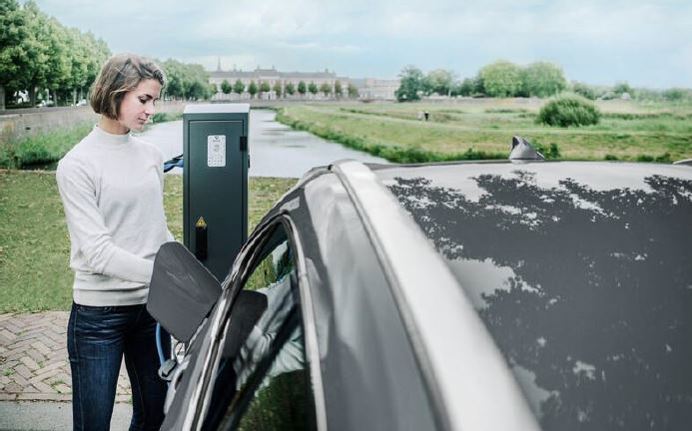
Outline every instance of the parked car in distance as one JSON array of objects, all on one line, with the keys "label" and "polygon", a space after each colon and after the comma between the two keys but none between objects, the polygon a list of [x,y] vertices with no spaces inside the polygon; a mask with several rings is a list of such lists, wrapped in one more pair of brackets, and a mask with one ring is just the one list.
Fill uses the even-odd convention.
[{"label": "parked car in distance", "polygon": [[54,102],[51,100],[40,100],[36,105],[37,108],[46,107],[50,107],[54,106]]},{"label": "parked car in distance", "polygon": [[411,165],[367,165],[347,160],[310,171],[264,217],[237,257],[225,281],[218,283],[178,244],[165,244],[156,261],[149,306],[165,328],[188,345],[171,378],[164,429],[476,430],[687,429],[692,422],[692,167],[677,165],[589,162],[548,162],[527,160]]}]

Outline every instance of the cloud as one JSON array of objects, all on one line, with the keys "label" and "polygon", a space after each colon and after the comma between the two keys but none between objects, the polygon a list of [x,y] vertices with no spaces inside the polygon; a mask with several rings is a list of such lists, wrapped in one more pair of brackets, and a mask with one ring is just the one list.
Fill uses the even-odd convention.
[{"label": "cloud", "polygon": [[310,42],[299,42],[295,43],[287,42],[280,42],[276,43],[276,46],[283,49],[298,50],[318,52],[328,51],[334,53],[340,53],[344,54],[353,53],[357,53],[363,51],[363,48],[358,46],[349,44],[341,45],[334,45],[314,41]]},{"label": "cloud", "polygon": [[275,64],[279,68],[332,69],[357,76],[394,76],[405,64],[415,64],[425,70],[441,67],[452,68],[462,76],[468,76],[489,62],[501,58],[520,63],[546,59],[561,64],[570,78],[601,83],[625,80],[641,85],[658,85],[663,81],[692,87],[692,2],[679,0],[521,0],[351,0],[347,2],[332,0],[209,0],[203,3],[129,0],[37,0],[39,7],[66,25],[89,30],[106,41],[113,51],[131,51],[161,58],[198,59],[202,64],[215,70],[217,56],[222,56],[224,63],[247,66]]}]

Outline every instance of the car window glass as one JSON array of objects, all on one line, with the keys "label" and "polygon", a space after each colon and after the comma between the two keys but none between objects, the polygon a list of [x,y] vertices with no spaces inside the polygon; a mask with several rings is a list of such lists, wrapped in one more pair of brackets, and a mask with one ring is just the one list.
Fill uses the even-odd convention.
[{"label": "car window glass", "polygon": [[[293,252],[283,229],[279,226],[264,243],[252,271],[243,284],[243,289],[231,311],[231,317],[244,311],[247,317],[241,324],[247,324],[247,318],[251,319],[251,326],[242,333],[243,340],[237,349],[225,350],[232,353],[222,358],[217,374],[214,397],[208,416],[208,424],[220,422],[220,428],[237,427],[241,429],[277,429],[310,428],[309,424],[314,416],[305,354]],[[225,343],[231,343],[233,329],[229,326]],[[238,307],[253,308],[249,312]],[[232,321],[237,332],[238,322]]]}]

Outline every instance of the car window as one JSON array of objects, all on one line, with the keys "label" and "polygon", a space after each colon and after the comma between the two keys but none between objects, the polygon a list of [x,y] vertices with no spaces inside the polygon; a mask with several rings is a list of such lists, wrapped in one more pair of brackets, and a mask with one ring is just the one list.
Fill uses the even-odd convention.
[{"label": "car window", "polygon": [[[244,429],[248,430],[277,429],[314,429],[314,410],[310,388],[310,379],[306,361],[296,273],[293,250],[282,226],[278,224],[274,230],[260,246],[261,250],[255,256],[253,268],[244,282],[239,296],[231,310],[231,318],[224,342],[224,352],[218,369],[213,396],[205,428],[212,428],[217,422],[220,429]],[[242,337],[241,343],[237,343],[236,337]]]}]

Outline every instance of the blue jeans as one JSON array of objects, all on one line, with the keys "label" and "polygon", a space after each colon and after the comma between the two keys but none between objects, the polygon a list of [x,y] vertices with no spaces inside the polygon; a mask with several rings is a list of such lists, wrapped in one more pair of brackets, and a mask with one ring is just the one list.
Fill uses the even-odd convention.
[{"label": "blue jeans", "polygon": [[[72,373],[73,407],[73,430],[109,430],[113,410],[118,377],[123,355],[131,382],[133,413],[130,430],[158,430],[163,420],[163,407],[167,388],[166,383],[158,377],[159,360],[155,342],[155,321],[146,310],[145,305],[96,307],[73,304],[69,320],[67,335],[68,351]],[[164,335],[164,352],[170,351],[170,338]]]}]

